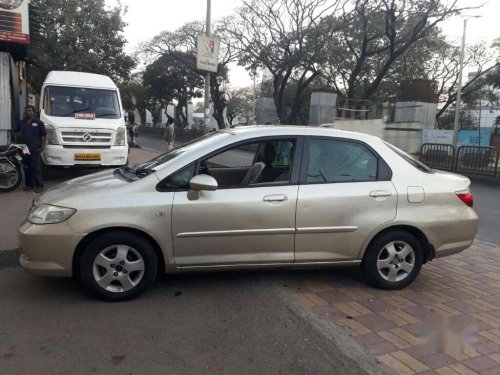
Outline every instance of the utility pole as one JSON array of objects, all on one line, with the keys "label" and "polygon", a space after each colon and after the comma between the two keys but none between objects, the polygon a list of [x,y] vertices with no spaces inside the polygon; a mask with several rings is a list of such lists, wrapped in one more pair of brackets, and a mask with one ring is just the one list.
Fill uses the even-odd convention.
[{"label": "utility pole", "polygon": [[[204,105],[205,109],[204,124],[204,132],[207,133],[209,132],[210,116],[210,89],[211,73],[207,71],[205,81],[205,101]],[[211,0],[207,0],[207,6],[206,29],[206,36],[209,37],[211,36]]]},{"label": "utility pole", "polygon": [[253,76],[253,114],[252,125],[255,125],[256,123],[256,73],[257,75],[256,71]]},{"label": "utility pole", "polygon": [[460,109],[462,97],[462,91],[463,71],[465,50],[465,46],[467,26],[467,18],[465,18],[464,23],[462,43],[460,59],[460,64],[458,82],[457,96],[455,114],[455,118],[453,136],[453,145],[456,147],[458,143],[458,137],[460,114]]}]

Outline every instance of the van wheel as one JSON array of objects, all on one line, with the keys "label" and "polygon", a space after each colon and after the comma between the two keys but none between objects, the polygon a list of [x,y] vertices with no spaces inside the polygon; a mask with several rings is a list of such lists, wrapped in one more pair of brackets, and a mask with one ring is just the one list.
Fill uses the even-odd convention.
[{"label": "van wheel", "polygon": [[408,232],[400,230],[396,230],[384,234],[371,243],[367,251],[363,260],[362,265],[365,277],[370,284],[378,288],[388,290],[395,290],[404,288],[413,282],[420,272],[423,262],[423,251],[420,242],[413,235]]},{"label": "van wheel", "polygon": [[87,247],[80,258],[80,276],[85,286],[98,297],[110,301],[123,301],[137,297],[147,289],[155,280],[158,268],[158,259],[152,246],[147,240],[137,235],[122,230],[105,234],[94,239]]}]

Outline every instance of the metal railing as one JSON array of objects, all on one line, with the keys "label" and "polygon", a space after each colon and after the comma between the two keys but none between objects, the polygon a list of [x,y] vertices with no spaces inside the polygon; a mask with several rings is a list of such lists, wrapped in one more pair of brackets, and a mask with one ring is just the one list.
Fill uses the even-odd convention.
[{"label": "metal railing", "polygon": [[492,147],[474,146],[461,146],[457,149],[452,145],[432,143],[422,144],[420,158],[423,163],[434,169],[444,170],[453,172],[480,175],[492,177],[500,177],[499,169],[500,167],[500,150]]},{"label": "metal railing", "polygon": [[441,170],[452,171],[454,168],[455,146],[444,144],[431,144],[423,144],[421,150],[421,161],[425,164],[434,169],[439,169]]}]

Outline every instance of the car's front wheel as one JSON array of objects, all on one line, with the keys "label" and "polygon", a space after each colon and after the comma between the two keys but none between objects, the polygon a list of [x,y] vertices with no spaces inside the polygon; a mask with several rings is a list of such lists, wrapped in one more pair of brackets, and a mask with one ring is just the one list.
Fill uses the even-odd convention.
[{"label": "car's front wheel", "polygon": [[392,290],[401,289],[412,283],[418,275],[421,269],[423,262],[423,252],[421,244],[411,233],[399,230],[395,230],[384,234],[372,242],[366,252],[362,265],[367,281],[374,286],[383,289]]},{"label": "car's front wheel", "polygon": [[104,234],[91,241],[80,258],[80,276],[84,284],[89,290],[102,299],[113,301],[121,301],[135,298],[147,289],[155,280],[158,268],[158,260],[154,250],[150,243],[144,238],[129,232],[117,231]]}]

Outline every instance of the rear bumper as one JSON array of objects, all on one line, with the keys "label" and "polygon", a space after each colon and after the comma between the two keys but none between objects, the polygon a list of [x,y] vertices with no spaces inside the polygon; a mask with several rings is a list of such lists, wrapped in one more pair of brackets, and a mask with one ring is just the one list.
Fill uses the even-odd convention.
[{"label": "rear bumper", "polygon": [[18,234],[19,240],[19,246],[21,254],[20,261],[21,266],[31,272],[38,275],[68,277],[72,276],[72,264],[74,252],[83,235],[75,234],[67,223],[54,224],[48,225],[36,225],[26,222],[20,226]]},{"label": "rear bumper", "polygon": [[[85,148],[84,146],[77,148],[65,148],[60,145],[47,145],[42,155],[42,159],[46,165],[55,166],[120,166],[126,164],[128,157],[128,146],[112,146],[109,148]],[[99,153],[101,157],[101,160],[91,161],[93,160],[75,160],[75,153]]]},{"label": "rear bumper", "polygon": [[440,258],[456,254],[461,252],[472,246],[478,230],[479,218],[473,209],[467,208],[460,219],[449,222],[444,220],[433,227],[425,230],[425,232],[430,242],[435,247],[435,258]]}]

